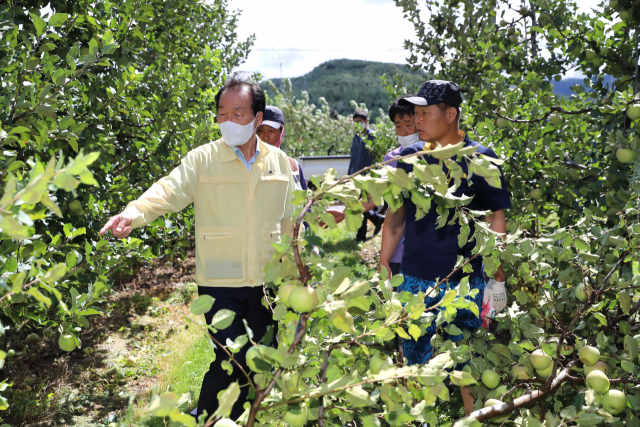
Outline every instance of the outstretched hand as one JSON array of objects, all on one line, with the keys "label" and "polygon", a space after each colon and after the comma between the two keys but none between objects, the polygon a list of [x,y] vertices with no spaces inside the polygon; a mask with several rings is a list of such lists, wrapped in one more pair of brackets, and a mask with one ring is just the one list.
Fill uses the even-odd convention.
[{"label": "outstretched hand", "polygon": [[132,230],[131,226],[132,220],[131,216],[127,214],[122,213],[117,215],[110,218],[109,220],[100,231],[100,236],[104,235],[107,231],[111,230],[114,236],[121,239],[125,238],[129,235]]},{"label": "outstretched hand", "polygon": [[344,210],[340,210],[332,209],[331,208],[326,210],[327,213],[329,213],[334,216],[334,217],[336,224],[337,224],[344,220],[345,218],[345,214]]}]

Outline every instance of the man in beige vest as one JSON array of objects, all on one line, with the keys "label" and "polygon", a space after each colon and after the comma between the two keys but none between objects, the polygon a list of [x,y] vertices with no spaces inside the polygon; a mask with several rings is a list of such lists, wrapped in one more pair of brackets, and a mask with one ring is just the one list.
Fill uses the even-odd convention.
[{"label": "man in beige vest", "polygon": [[[246,333],[242,319],[246,320],[255,341],[261,340],[269,328],[277,327],[263,300],[263,268],[276,252],[272,244],[279,242],[283,233],[293,235],[292,215],[295,207],[291,204],[294,182],[287,157],[280,149],[266,144],[257,137],[256,131],[262,122],[266,104],[263,90],[257,83],[249,82],[234,74],[224,85],[215,97],[222,139],[194,149],[187,154],[180,165],[167,176],[154,184],[137,200],[130,203],[122,213],[111,218],[99,233],[103,234],[110,230],[117,238],[126,238],[132,229],[147,225],[163,214],[181,211],[193,202],[195,210],[196,264],[196,279],[200,295],[207,294],[215,298],[213,309],[204,316],[208,325],[218,310],[227,309],[235,312],[233,324],[211,336],[223,345]],[[231,376],[222,367],[222,362],[227,359],[226,353],[217,349],[216,358],[203,380],[197,411],[198,416],[206,410],[210,416],[218,407],[217,394],[235,381],[246,384],[246,378],[234,363]],[[231,413],[233,420],[241,415],[249,387],[242,387],[240,396]],[[233,356],[246,370],[245,357],[248,345]]]}]

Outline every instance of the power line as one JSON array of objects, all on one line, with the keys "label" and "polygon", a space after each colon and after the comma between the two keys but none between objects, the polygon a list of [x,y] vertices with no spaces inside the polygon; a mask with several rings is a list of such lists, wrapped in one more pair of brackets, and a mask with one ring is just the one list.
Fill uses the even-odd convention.
[{"label": "power line", "polygon": [[269,49],[253,48],[252,51],[283,52],[379,52],[402,51],[407,51],[404,49]]}]

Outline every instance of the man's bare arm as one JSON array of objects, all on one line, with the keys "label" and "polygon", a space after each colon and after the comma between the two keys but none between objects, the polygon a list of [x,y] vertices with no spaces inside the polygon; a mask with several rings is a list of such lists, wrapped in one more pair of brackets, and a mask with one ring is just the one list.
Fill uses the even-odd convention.
[{"label": "man's bare arm", "polygon": [[389,263],[401,238],[404,231],[405,221],[405,207],[403,206],[394,212],[388,210],[385,218],[382,236],[381,250],[379,272],[382,266],[386,268],[390,279],[392,275]]}]

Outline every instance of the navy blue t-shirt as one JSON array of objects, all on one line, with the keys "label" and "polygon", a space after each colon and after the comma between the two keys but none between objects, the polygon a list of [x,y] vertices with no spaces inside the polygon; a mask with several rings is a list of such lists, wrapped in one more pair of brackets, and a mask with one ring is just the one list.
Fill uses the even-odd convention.
[{"label": "navy blue t-shirt", "polygon": [[[413,201],[405,199],[404,204],[406,213],[404,239],[405,250],[402,259],[401,272],[425,280],[433,281],[437,278],[443,279],[452,272],[459,254],[468,259],[472,256],[471,252],[475,245],[475,241],[470,241],[460,249],[458,242],[461,227],[457,222],[437,229],[437,203],[432,203],[430,211],[422,218],[416,221],[416,206]],[[491,187],[482,176],[474,174],[470,185],[466,178],[461,178],[461,184],[454,194],[456,196],[473,196],[472,200],[466,207],[471,210],[487,210],[493,212],[511,207],[507,186],[501,169],[501,189]],[[497,159],[493,151],[471,140],[465,135],[465,147],[478,146],[476,153]],[[472,277],[482,276],[482,258],[478,257],[470,263],[473,269]],[[401,153],[402,157],[422,150],[426,143],[420,142],[405,148]],[[450,277],[449,281],[460,281],[464,275],[461,268]],[[399,161],[398,166],[407,172],[413,171],[413,165]],[[422,157],[428,164],[438,164],[438,159],[427,154]],[[466,175],[469,167],[464,159],[459,163]],[[470,220],[470,240],[474,232],[474,224]],[[443,169],[445,174],[449,171],[444,164]],[[450,221],[454,212],[453,208],[449,216]]]},{"label": "navy blue t-shirt", "polygon": [[[352,141],[350,152],[350,162],[348,168],[348,174],[350,175],[373,164],[370,152],[360,133],[356,133]],[[365,134],[364,132],[364,136],[370,141],[376,139],[373,133],[368,127]]]}]

